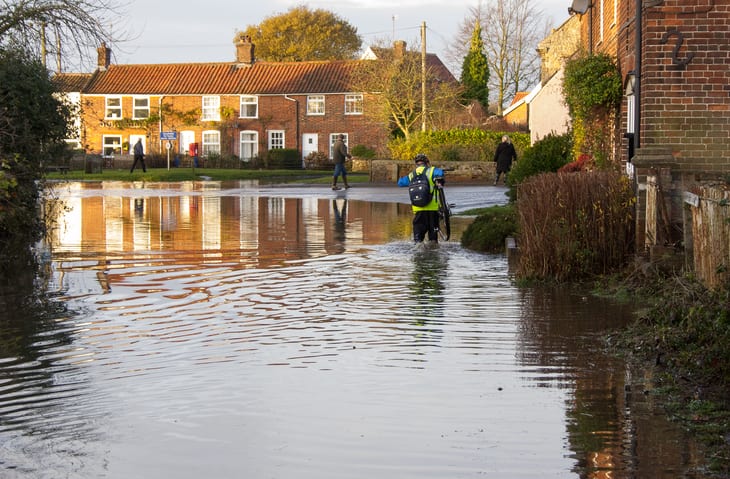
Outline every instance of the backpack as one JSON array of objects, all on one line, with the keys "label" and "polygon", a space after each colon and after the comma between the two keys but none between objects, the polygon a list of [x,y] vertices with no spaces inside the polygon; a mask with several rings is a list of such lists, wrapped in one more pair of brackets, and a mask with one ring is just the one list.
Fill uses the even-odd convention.
[{"label": "backpack", "polygon": [[412,206],[423,207],[427,206],[432,200],[433,195],[430,183],[428,178],[428,174],[431,169],[430,167],[426,167],[419,173],[414,170],[409,186],[409,193]]}]

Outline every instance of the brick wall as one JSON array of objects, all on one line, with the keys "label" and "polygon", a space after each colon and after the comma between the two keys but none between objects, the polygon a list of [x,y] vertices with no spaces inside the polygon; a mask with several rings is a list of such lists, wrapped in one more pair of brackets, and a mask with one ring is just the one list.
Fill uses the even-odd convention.
[{"label": "brick wall", "polygon": [[676,163],[675,168],[685,172],[730,172],[730,49],[730,0],[665,0],[645,9],[644,20],[642,74],[642,146],[661,148],[670,153]]},{"label": "brick wall", "polygon": [[[251,130],[259,132],[259,152],[264,153],[268,147],[268,130],[285,130],[285,148],[300,149],[301,135],[307,133],[318,134],[319,150],[328,152],[329,134],[343,132],[348,134],[349,146],[364,145],[378,151],[383,151],[388,133],[378,124],[365,115],[344,115],[344,95],[325,95],[325,115],[306,115],[306,95],[297,95],[287,98],[282,95],[259,96],[259,116],[254,119],[239,118],[240,110],[240,97],[236,95],[220,96],[221,111],[231,111],[233,115],[218,122],[200,122],[202,103],[201,96],[162,96],[162,131],[195,131],[195,141],[201,143],[203,130],[217,130],[221,132],[221,148],[223,153],[239,155],[239,131]],[[83,109],[82,113],[83,123],[82,142],[88,153],[98,154],[102,153],[102,140],[104,135],[121,135],[124,143],[128,142],[130,135],[144,135],[148,137],[147,147],[149,154],[165,154],[159,140],[160,122],[132,121],[132,95],[123,95],[122,100],[123,121],[105,120],[105,96],[84,96],[82,100]],[[156,116],[159,112],[160,96],[150,96],[150,114]]]}]

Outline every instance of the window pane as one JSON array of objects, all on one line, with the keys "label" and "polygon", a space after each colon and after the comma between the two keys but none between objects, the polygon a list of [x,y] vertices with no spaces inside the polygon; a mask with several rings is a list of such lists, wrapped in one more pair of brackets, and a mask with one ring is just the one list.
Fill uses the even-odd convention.
[{"label": "window pane", "polygon": [[254,96],[244,95],[241,98],[240,113],[240,117],[245,118],[256,118],[258,115],[258,97]]},{"label": "window pane", "polygon": [[351,95],[345,95],[345,114],[363,114],[363,94],[353,94]]},{"label": "window pane", "polygon": [[241,160],[245,161],[249,161],[255,157],[258,153],[258,132],[249,132],[245,131],[241,132],[240,141],[240,156]]},{"label": "window pane", "polygon": [[202,120],[207,121],[220,121],[220,98],[217,96],[204,96],[202,99]]},{"label": "window pane", "polygon": [[144,119],[149,117],[149,98],[133,98],[133,119]]},{"label": "window pane", "polygon": [[323,115],[325,112],[325,99],[323,95],[313,95],[307,97],[307,114],[314,115]]}]

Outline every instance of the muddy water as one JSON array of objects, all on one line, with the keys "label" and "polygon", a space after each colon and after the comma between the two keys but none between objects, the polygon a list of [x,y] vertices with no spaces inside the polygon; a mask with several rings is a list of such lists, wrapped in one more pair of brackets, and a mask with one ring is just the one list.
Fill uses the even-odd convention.
[{"label": "muddy water", "polygon": [[[49,317],[19,308],[7,315],[0,361],[0,477],[6,478],[358,478],[563,478],[702,477],[693,471],[695,450],[682,434],[664,421],[646,394],[632,389],[633,377],[623,363],[598,353],[597,334],[626,324],[632,308],[562,290],[517,288],[510,279],[504,255],[481,255],[461,248],[457,239],[469,220],[455,220],[453,240],[433,248],[414,247],[409,240],[411,214],[401,189],[362,187],[334,194],[319,187],[275,187],[246,183],[198,183],[167,185],[69,183],[56,191],[68,206],[60,212],[54,236],[45,247],[46,286],[69,310]],[[448,195],[457,210],[504,201],[502,189],[482,187],[451,187]]]}]

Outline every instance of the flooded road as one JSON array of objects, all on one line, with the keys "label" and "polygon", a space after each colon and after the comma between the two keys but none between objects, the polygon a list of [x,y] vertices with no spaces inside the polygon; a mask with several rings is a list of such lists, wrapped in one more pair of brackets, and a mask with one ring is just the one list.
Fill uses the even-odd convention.
[{"label": "flooded road", "polygon": [[[461,248],[457,240],[470,218],[455,219],[453,240],[435,247],[415,247],[410,241],[411,214],[404,189],[364,186],[337,193],[316,187],[203,182],[184,184],[65,184],[56,190],[68,207],[60,212],[55,234],[45,248],[46,286],[69,310],[49,318],[7,317],[0,363],[0,477],[5,478],[334,478],[594,478],[703,477],[693,470],[695,452],[689,442],[652,407],[651,396],[631,389],[632,375],[622,362],[599,353],[598,334],[626,324],[632,308],[561,289],[517,288],[510,277],[504,255],[482,255]],[[456,211],[505,202],[502,188],[455,186],[447,190]]]}]

